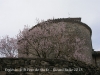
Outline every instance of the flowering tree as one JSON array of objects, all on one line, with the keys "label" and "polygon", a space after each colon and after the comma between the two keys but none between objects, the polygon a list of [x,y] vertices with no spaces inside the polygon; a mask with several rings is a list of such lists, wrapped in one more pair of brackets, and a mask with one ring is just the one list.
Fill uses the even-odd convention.
[{"label": "flowering tree", "polygon": [[[77,35],[74,35],[74,29],[75,29],[74,27],[72,31],[69,26],[69,30],[68,27],[66,31],[65,27],[66,29],[66,23],[64,22],[52,23],[51,21],[50,24],[47,20],[46,22],[43,22],[38,24],[32,28],[31,29],[27,26],[25,26],[25,27],[22,32],[21,30],[20,33],[18,35],[19,42],[18,43],[18,48],[19,54],[26,54],[26,57],[31,57],[46,58],[66,58],[71,57],[71,55],[73,56],[74,51],[75,53],[75,49],[80,48],[78,47],[82,48],[81,44],[78,43],[81,43],[81,40],[79,41],[76,40],[81,38],[78,38]],[[74,36],[74,37],[72,36],[73,34]],[[23,55],[22,57],[24,57]],[[77,45],[78,44],[80,45]]]},{"label": "flowering tree", "polygon": [[51,23],[51,24],[50,26],[48,22],[44,22],[40,23],[38,24],[40,25],[33,27],[34,28],[29,30],[29,28],[30,27],[26,26],[25,27],[22,32],[21,30],[20,33],[18,35],[19,42],[18,43],[18,48],[20,53],[28,55],[30,54],[34,56],[32,57],[47,58],[57,58],[63,55],[61,55],[62,50],[62,46],[64,42],[65,41],[69,39],[65,38],[64,38],[63,34],[65,30],[65,24],[64,26],[63,22],[55,24]]},{"label": "flowering tree", "polygon": [[17,48],[17,39],[13,38],[8,37],[10,36],[6,36],[1,39],[0,40],[0,54],[4,57],[18,57]]},{"label": "flowering tree", "polygon": [[[28,39],[29,36],[29,27],[28,26],[24,26],[24,28],[21,32],[21,29],[19,33],[17,36],[18,43],[17,41],[18,47],[18,53],[29,55],[29,46],[28,46],[30,42],[28,42],[29,37]],[[25,39],[26,37],[27,39]]]}]

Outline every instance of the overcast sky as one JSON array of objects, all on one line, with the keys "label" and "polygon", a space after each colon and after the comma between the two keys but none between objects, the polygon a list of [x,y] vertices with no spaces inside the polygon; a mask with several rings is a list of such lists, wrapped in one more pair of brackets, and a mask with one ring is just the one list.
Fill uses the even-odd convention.
[{"label": "overcast sky", "polygon": [[80,17],[82,18],[82,22],[86,23],[90,28],[91,26],[92,32],[92,40],[93,48],[96,50],[100,50],[100,0],[0,0],[0,37],[7,35],[9,35],[11,37],[15,37],[15,35],[17,35],[20,28],[22,30],[24,26],[25,25],[29,25],[30,27],[35,25],[36,23],[36,19],[40,19],[41,21],[41,19],[45,20],[50,19],[54,17],[55,18],[61,18],[76,17]]}]

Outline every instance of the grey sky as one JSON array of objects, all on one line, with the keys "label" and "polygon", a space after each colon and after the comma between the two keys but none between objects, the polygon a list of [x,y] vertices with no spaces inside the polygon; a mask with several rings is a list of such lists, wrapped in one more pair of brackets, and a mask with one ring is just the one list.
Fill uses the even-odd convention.
[{"label": "grey sky", "polygon": [[[19,29],[23,29],[24,25],[34,26],[36,23],[36,18],[41,20],[42,19],[46,20],[54,17],[55,18],[59,18],[76,17],[80,17],[82,18],[82,22],[83,22],[90,26],[92,30],[92,40],[93,48],[96,50],[100,50],[100,31],[99,33],[100,29],[100,7],[99,9],[100,5],[100,0],[0,0],[0,35],[1,37],[7,35],[11,36],[12,37],[13,37],[18,33]],[[67,14],[69,13],[70,15]]]}]

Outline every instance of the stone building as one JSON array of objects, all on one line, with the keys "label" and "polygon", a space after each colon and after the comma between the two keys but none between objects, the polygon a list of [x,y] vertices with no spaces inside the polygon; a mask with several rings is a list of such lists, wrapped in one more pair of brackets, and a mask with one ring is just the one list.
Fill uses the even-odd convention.
[{"label": "stone building", "polygon": [[[58,50],[62,52],[61,53],[59,57],[59,58],[63,58],[64,56],[64,59],[68,60],[73,58],[80,61],[85,62],[87,64],[92,64],[100,67],[100,51],[94,51],[92,47],[92,42],[91,38],[92,32],[91,28],[86,24],[82,22],[81,23],[81,18],[62,18],[58,19],[54,19],[46,21],[43,22],[38,24],[29,30],[30,33],[33,29],[34,32],[36,27],[37,29],[37,27],[43,29],[40,27],[46,27],[47,24],[49,26],[47,26],[49,30],[50,28],[52,32],[53,30],[57,31],[55,33],[55,36],[57,33],[57,36],[52,38],[53,33],[52,35],[45,36],[46,38],[48,37],[50,42],[50,40],[51,40],[54,48],[51,54],[46,58],[50,58],[52,59],[56,57],[56,55],[55,50],[57,53],[56,49],[59,47],[55,47],[55,44],[56,46],[58,42],[59,44],[60,42],[60,46],[58,46],[62,48]],[[29,57],[38,58],[30,53],[31,54],[24,54],[20,52],[21,50],[19,47],[19,57]],[[20,47],[22,43],[21,42],[25,41],[23,40],[21,41],[19,41],[18,44]],[[30,49],[32,48],[28,49],[32,52],[34,52],[34,49]],[[61,28],[60,30],[62,30],[60,34],[59,29],[59,27]],[[64,36],[64,40],[62,43],[63,38]],[[52,27],[54,29],[51,29]],[[55,41],[56,43],[53,43]],[[58,30],[57,28],[58,26]],[[59,36],[59,40],[58,38]],[[41,57],[43,57],[42,55]],[[43,35],[44,37],[44,34]]]}]

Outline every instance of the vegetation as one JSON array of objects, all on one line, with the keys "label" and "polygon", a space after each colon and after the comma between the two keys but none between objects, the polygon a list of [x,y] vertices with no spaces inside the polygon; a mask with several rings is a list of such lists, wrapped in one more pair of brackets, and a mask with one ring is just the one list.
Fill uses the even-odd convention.
[{"label": "vegetation", "polygon": [[18,53],[17,48],[18,50],[17,45],[17,39],[13,38],[8,37],[10,36],[6,36],[1,39],[0,40],[0,54],[4,57],[8,57],[13,58],[14,57],[18,57]]}]

